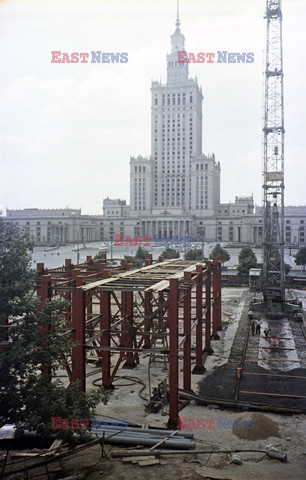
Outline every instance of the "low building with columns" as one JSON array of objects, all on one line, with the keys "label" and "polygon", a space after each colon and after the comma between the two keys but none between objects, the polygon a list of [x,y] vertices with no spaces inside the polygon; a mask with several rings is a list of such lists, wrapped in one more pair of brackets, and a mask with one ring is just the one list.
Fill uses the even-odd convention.
[{"label": "low building with columns", "polygon": [[[103,203],[104,215],[81,215],[81,209],[36,209],[8,210],[4,221],[12,222],[21,230],[25,230],[36,245],[64,245],[69,243],[114,240],[116,233],[134,238],[136,235],[166,237],[180,237],[189,236],[191,241],[233,243],[258,245],[262,242],[263,226],[262,207],[254,207],[252,197],[236,197],[235,202],[227,204],[220,204],[216,206],[216,215],[209,217],[204,216],[188,215],[179,218],[165,210],[154,216],[138,216],[130,215],[130,208],[125,201],[117,199],[105,199]],[[285,210],[285,242],[286,246],[305,245],[306,206],[287,206]]]}]

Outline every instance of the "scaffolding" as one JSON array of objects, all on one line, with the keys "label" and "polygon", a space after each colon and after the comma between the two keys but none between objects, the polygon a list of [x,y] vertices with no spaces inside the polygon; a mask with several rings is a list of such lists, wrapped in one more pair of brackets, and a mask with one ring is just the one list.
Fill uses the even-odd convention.
[{"label": "scaffolding", "polygon": [[[143,268],[131,270],[131,266],[123,259],[119,267],[111,267],[103,253],[102,261],[95,262],[88,256],[84,264],[73,266],[70,260],[66,260],[64,268],[45,270],[43,263],[38,265],[37,292],[43,302],[55,296],[65,298],[69,303],[65,311],[67,331],[65,333],[74,343],[70,358],[66,358],[66,368],[70,381],[79,381],[80,391],[86,391],[86,362],[94,357],[101,366],[102,385],[107,389],[111,388],[119,367],[133,369],[140,361],[141,353],[164,356],[169,360],[169,411],[168,428],[178,428],[179,396],[179,355],[183,358],[182,388],[191,392],[191,374],[203,374],[204,369],[203,355],[212,353],[211,339],[218,339],[218,330],[222,330],[221,319],[221,257],[202,263],[170,259],[153,264],[150,254]],[[156,338],[165,338],[161,345]],[[195,361],[192,360],[192,351],[195,351]]]}]

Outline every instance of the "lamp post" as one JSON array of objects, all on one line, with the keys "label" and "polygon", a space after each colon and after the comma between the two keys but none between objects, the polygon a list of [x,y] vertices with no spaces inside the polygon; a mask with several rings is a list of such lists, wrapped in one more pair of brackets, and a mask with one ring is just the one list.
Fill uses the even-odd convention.
[{"label": "lamp post", "polygon": [[204,258],[205,260],[205,253],[204,249],[205,243],[204,241],[205,233],[204,227],[201,227],[199,230],[198,240],[199,239],[201,239],[202,247],[203,260]]},{"label": "lamp post", "polygon": [[79,247],[79,237],[77,233],[77,266],[79,263],[80,256]]}]

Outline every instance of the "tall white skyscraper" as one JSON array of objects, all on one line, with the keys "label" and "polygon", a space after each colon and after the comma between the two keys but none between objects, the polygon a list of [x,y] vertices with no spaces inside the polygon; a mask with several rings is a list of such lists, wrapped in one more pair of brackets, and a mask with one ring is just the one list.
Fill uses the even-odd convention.
[{"label": "tall white skyscraper", "polygon": [[196,80],[188,78],[188,63],[179,63],[177,51],[185,51],[185,39],[180,30],[180,22],[177,18],[175,33],[171,37],[171,52],[167,57],[167,83],[164,85],[156,81],[152,82],[152,143],[151,152],[154,168],[153,213],[158,212],[161,208],[165,208],[171,212],[181,214],[191,210],[191,161],[192,157],[200,155],[202,147],[202,104],[203,96]]},{"label": "tall white skyscraper", "polygon": [[[178,62],[178,51],[185,51],[185,36],[181,33],[179,16],[177,16],[175,33],[171,36],[171,53],[167,55],[167,83],[163,84],[157,81],[152,81],[151,138],[151,159],[140,157],[131,159],[131,215],[145,217],[150,215],[150,219],[142,218],[142,233],[169,235],[191,234],[194,229],[191,217],[211,216],[215,214],[215,207],[220,201],[220,165],[215,162],[214,156],[208,157],[202,154],[202,106],[203,96],[196,79],[189,78],[189,64]],[[159,219],[154,225],[153,218],[166,213],[169,223]]]}]

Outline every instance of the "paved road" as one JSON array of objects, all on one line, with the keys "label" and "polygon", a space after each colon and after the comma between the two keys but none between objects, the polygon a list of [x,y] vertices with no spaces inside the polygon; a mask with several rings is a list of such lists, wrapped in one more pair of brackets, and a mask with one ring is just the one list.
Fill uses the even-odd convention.
[{"label": "paved road", "polygon": [[[65,259],[68,258],[72,260],[72,263],[77,263],[77,256],[76,245],[69,245],[57,248],[43,247],[35,247],[32,257],[32,266],[35,267],[36,263],[43,262],[47,268],[54,268],[64,265]],[[84,262],[87,255],[95,256],[102,244],[102,242],[93,242],[80,246],[80,262]],[[123,247],[112,245],[112,254],[114,258],[124,258],[124,255],[135,255],[137,247],[131,247],[127,246]],[[238,263],[239,248],[227,248],[231,258],[224,266],[231,267],[236,267]],[[157,259],[164,249],[164,247],[145,247],[149,252],[153,254],[153,259]],[[204,254],[206,258],[209,258],[211,251],[215,244],[213,243],[206,243],[204,246]],[[289,255],[289,251],[285,250],[285,262],[296,267],[294,261],[294,257]],[[254,249],[254,252],[259,263],[262,261],[262,253],[260,249]],[[111,258],[111,247],[108,241],[108,249],[107,256]],[[180,252],[181,258],[184,258],[185,249],[181,247]]]}]

